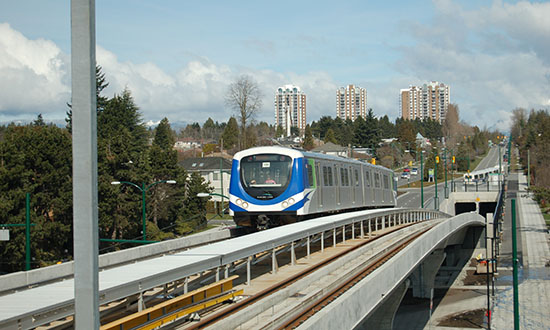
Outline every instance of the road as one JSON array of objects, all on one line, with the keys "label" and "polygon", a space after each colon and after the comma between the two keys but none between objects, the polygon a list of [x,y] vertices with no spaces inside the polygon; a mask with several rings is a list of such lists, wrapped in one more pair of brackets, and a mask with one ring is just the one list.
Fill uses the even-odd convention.
[{"label": "road", "polygon": [[[397,198],[397,206],[399,207],[416,208],[421,207],[421,189],[417,188],[406,188],[408,179],[401,178],[401,171],[395,174],[399,178],[398,183],[399,190],[406,192]],[[499,153],[498,146],[495,146],[490,149],[488,153],[480,162],[476,168],[476,170],[492,167],[498,165],[498,157]],[[477,188],[473,184],[466,187],[464,185],[461,178],[459,179],[455,179],[455,191],[475,191],[476,189],[480,191],[487,191],[487,184],[481,182]],[[434,208],[435,186],[431,184],[431,186],[424,187],[424,208]],[[438,196],[439,204],[445,197],[445,182],[443,179],[442,182],[438,183]],[[450,193],[451,187],[450,172],[448,176],[447,188]],[[420,179],[420,175],[415,175],[410,178],[411,183]],[[494,190],[499,187],[491,185],[488,190]],[[501,158],[503,154],[502,146],[501,149]]]},{"label": "road", "polygon": [[[489,151],[487,155],[480,162],[476,167],[475,170],[481,170],[487,168],[493,167],[499,165],[498,159],[499,153],[499,147],[497,146],[493,146]],[[504,153],[505,149],[501,147],[501,158]]]}]

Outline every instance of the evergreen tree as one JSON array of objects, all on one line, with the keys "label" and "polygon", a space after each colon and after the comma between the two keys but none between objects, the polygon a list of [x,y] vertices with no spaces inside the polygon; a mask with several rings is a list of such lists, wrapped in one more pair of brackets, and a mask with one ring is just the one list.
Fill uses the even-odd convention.
[{"label": "evergreen tree", "polygon": [[139,186],[143,183],[148,183],[152,180],[149,160],[147,152],[147,131],[142,121],[141,116],[129,90],[125,89],[121,95],[116,95],[108,101],[104,109],[98,117],[98,160],[99,224],[100,238],[141,238],[141,193],[139,189],[128,185],[112,186],[111,181],[126,181],[134,183]]},{"label": "evergreen tree", "polygon": [[39,114],[37,117],[37,118],[33,123],[32,125],[35,126],[44,126],[46,125],[43,119],[42,114]]},{"label": "evergreen tree", "polygon": [[330,142],[336,144],[338,143],[335,136],[334,130],[331,128],[329,128],[325,135],[324,142],[326,143]]},{"label": "evergreen tree", "polygon": [[[103,111],[106,106],[108,101],[107,97],[101,95],[102,91],[109,85],[106,81],[105,75],[102,71],[102,67],[96,64],[96,107],[98,116]],[[67,124],[66,127],[69,131],[72,131],[72,104],[66,103],[69,109],[66,113],[67,117],[65,120]]]},{"label": "evergreen tree", "polygon": [[[9,125],[0,146],[0,206],[0,223],[8,223],[21,224],[25,222],[25,194],[30,192],[31,210],[31,222],[37,224],[31,228],[31,254],[34,260],[31,266],[34,268],[51,264],[70,257],[72,249],[72,236],[71,232],[72,218],[72,169],[71,140],[68,132],[53,125],[45,125],[41,123],[24,126]],[[24,269],[25,251],[25,227],[17,227],[10,230],[11,240],[0,245],[0,272],[10,272]]]},{"label": "evergreen tree", "polygon": [[227,149],[231,149],[235,147],[238,141],[239,134],[239,130],[238,126],[237,121],[234,117],[231,117],[228,122],[224,130],[222,135],[224,148]]},{"label": "evergreen tree", "polygon": [[304,139],[302,146],[304,149],[309,151],[315,147],[314,144],[314,140],[312,135],[312,131],[310,125],[306,125]]},{"label": "evergreen tree", "polygon": [[156,128],[153,142],[153,146],[159,146],[163,150],[171,150],[175,142],[175,138],[174,133],[171,128],[168,120],[165,116]]}]

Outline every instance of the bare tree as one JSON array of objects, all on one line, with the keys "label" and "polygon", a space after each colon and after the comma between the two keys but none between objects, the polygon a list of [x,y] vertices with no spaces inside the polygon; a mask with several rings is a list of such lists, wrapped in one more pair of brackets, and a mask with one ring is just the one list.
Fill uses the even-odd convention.
[{"label": "bare tree", "polygon": [[226,105],[235,111],[241,127],[240,149],[245,149],[247,145],[246,129],[248,124],[253,120],[255,115],[262,105],[262,94],[259,89],[257,84],[250,76],[242,75],[233,83],[229,87],[225,100]]},{"label": "bare tree", "polygon": [[445,120],[443,124],[443,133],[447,138],[447,140],[451,139],[455,137],[459,131],[460,127],[459,118],[459,110],[458,105],[454,104],[449,104]]},{"label": "bare tree", "polygon": [[527,124],[527,112],[525,109],[521,108],[517,108],[513,110],[512,115],[511,133],[514,138],[516,139],[522,136],[523,132],[523,130]]}]

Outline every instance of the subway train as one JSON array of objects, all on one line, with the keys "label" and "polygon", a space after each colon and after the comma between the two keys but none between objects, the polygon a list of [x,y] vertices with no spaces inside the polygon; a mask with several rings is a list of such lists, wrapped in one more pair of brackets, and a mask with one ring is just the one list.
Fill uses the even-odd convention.
[{"label": "subway train", "polygon": [[257,229],[263,229],[330,214],[372,208],[380,208],[395,207],[396,198],[393,186],[393,171],[384,167],[357,160],[275,146],[253,148],[237,152],[233,158],[229,192],[230,196],[230,213],[237,225]]}]

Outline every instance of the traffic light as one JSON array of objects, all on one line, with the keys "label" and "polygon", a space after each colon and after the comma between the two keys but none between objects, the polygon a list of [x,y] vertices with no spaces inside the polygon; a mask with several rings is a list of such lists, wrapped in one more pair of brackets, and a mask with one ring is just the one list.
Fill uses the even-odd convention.
[{"label": "traffic light", "polygon": [[439,164],[440,161],[439,156],[436,156],[435,161],[436,159],[436,164]]},{"label": "traffic light", "polygon": [[455,156],[452,156],[452,162],[454,165],[455,161]]}]

